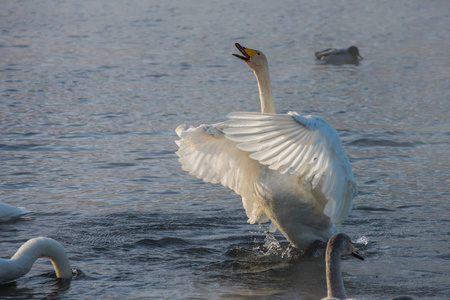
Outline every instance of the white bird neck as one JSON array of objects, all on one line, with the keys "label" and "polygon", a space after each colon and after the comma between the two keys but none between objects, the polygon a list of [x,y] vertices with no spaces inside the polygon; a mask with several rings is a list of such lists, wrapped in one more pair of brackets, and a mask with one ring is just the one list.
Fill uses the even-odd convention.
[{"label": "white bird neck", "polygon": [[331,251],[327,251],[326,258],[326,273],[328,297],[336,298],[341,299],[346,299],[347,295],[345,289],[340,265],[341,261],[341,254],[339,250],[335,249],[331,249]]},{"label": "white bird neck", "polygon": [[[18,278],[28,273],[36,260],[41,257],[46,257],[50,259],[56,272],[57,278],[64,278],[68,279],[72,278],[72,272],[67,255],[62,245],[53,239],[45,238],[35,238],[28,241],[20,247],[13,257],[9,260],[0,259],[0,264],[3,270],[0,270],[0,282],[7,282]],[[2,274],[4,270],[6,274]]]},{"label": "white bird neck", "polygon": [[253,70],[258,84],[260,98],[261,104],[261,113],[276,113],[274,105],[273,97],[270,84],[270,78],[269,74],[268,65],[262,68],[257,70]]}]

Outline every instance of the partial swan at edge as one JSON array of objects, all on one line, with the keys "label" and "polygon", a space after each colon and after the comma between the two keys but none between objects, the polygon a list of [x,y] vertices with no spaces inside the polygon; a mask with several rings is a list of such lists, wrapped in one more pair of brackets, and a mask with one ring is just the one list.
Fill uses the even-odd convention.
[{"label": "partial swan at edge", "polygon": [[183,124],[177,127],[176,132],[180,138],[176,142],[179,147],[177,154],[184,170],[206,182],[219,183],[231,189],[240,195],[250,224],[272,221],[271,231],[279,230],[292,245],[303,250],[316,240],[327,241],[337,230],[336,226],[346,219],[352,207],[353,198],[357,195],[357,188],[348,159],[336,130],[320,116],[301,116],[295,112],[284,114],[276,114],[272,94],[267,59],[261,51],[245,48],[236,43],[236,47],[243,55],[234,55],[244,61],[254,72],[258,84],[262,113],[250,112],[235,112],[228,115],[229,120],[221,123],[187,128]]},{"label": "partial swan at edge", "polygon": [[28,240],[21,246],[11,259],[0,259],[0,284],[11,282],[23,276],[29,272],[37,259],[41,257],[46,257],[50,259],[55,270],[57,278],[71,279],[73,275],[66,252],[62,245],[57,241],[50,238],[43,237],[39,237]]},{"label": "partial swan at edge", "polygon": [[22,207],[15,207],[15,206],[3,203],[0,203],[0,222],[5,222],[14,220],[30,213],[32,212]]},{"label": "partial swan at edge", "polygon": [[[320,300],[335,300],[348,299],[345,289],[340,265],[341,261],[341,256],[352,256],[364,261],[364,259],[357,251],[349,236],[343,233],[337,233],[332,236],[328,242],[326,250],[326,270],[327,292],[327,297]],[[390,300],[413,300],[410,296],[396,296]]]},{"label": "partial swan at edge", "polygon": [[349,236],[343,233],[337,233],[332,236],[328,242],[326,250],[326,270],[327,292],[327,298],[322,298],[322,300],[333,299],[347,299],[347,295],[345,289],[340,265],[341,261],[341,256],[350,255],[364,261],[364,258],[359,255],[354,246]]}]

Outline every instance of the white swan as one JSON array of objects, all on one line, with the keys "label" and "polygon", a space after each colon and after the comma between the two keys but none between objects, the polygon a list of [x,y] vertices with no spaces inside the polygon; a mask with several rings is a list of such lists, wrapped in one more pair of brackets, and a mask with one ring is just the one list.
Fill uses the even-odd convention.
[{"label": "white swan", "polygon": [[[350,255],[364,261],[364,259],[356,250],[349,236],[343,233],[337,233],[332,236],[328,242],[326,250],[326,269],[327,291],[327,297],[320,300],[334,300],[347,299],[347,294],[345,290],[340,266],[341,256]],[[391,299],[393,300],[414,300],[408,296],[398,296]]]},{"label": "white swan", "polygon": [[350,255],[355,257],[361,260],[365,259],[359,255],[351,241],[350,237],[345,234],[341,233],[337,233],[332,236],[328,242],[326,252],[326,269],[327,291],[327,298],[322,298],[322,300],[341,299],[347,299],[347,295],[345,289],[342,276],[341,267],[340,269],[341,256]]},{"label": "white swan", "polygon": [[13,220],[21,217],[32,212],[22,207],[15,207],[15,206],[3,203],[0,203],[0,222],[5,222]]},{"label": "white swan", "polygon": [[316,52],[315,53],[316,58],[330,64],[338,64],[336,65],[345,64],[359,64],[359,59],[363,59],[359,52],[359,49],[355,46],[351,46],[346,49],[339,49],[331,48]]},{"label": "white swan", "polygon": [[234,55],[244,61],[253,70],[258,82],[262,113],[240,112],[227,115],[230,120],[213,125],[203,125],[186,129],[184,125],[177,126],[176,132],[181,139],[176,141],[179,149],[176,153],[184,170],[206,182],[220,183],[228,187],[241,196],[249,223],[272,221],[271,231],[278,229],[294,247],[304,249],[316,240],[326,240],[337,231],[335,225],[339,225],[348,215],[352,206],[352,200],[358,193],[349,162],[336,130],[323,119],[315,116],[302,117],[298,113],[276,114],[271,90],[267,59],[261,51],[245,48],[236,44],[242,55]]},{"label": "white swan", "polygon": [[36,260],[41,257],[46,257],[50,259],[55,270],[57,278],[71,279],[73,275],[71,267],[65,251],[62,245],[58,242],[50,238],[42,237],[37,237],[29,240],[23,244],[11,259],[0,259],[0,284],[1,284],[13,281],[23,276],[28,273]]}]

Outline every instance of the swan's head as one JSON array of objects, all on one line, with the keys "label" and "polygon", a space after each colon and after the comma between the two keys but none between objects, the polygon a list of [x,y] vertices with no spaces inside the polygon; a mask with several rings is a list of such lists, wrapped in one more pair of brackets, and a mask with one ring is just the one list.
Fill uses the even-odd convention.
[{"label": "swan's head", "polygon": [[235,44],[235,45],[237,49],[241,52],[242,55],[234,54],[233,55],[238,58],[242,60],[253,70],[258,70],[263,68],[267,68],[268,62],[267,64],[267,59],[266,57],[261,51],[243,47],[238,43]]},{"label": "swan's head", "polygon": [[356,46],[350,46],[347,50],[350,55],[355,58],[363,59],[364,58],[360,55],[359,50]]},{"label": "swan's head", "polygon": [[352,256],[357,258],[361,260],[365,259],[361,256],[360,256],[351,240],[349,236],[343,233],[337,233],[331,237],[328,243],[327,249],[327,253],[330,251],[334,251],[338,250],[342,257],[343,256]]}]

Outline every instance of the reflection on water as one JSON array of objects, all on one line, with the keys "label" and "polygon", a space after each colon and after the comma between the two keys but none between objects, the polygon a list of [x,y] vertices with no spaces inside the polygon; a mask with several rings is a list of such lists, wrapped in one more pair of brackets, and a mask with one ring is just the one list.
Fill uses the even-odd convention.
[{"label": "reflection on water", "polygon": [[[349,295],[361,299],[380,299],[408,293],[418,299],[443,299],[450,293],[447,274],[450,267],[448,245],[449,112],[449,61],[445,51],[449,37],[448,5],[445,1],[396,3],[391,1],[334,3],[260,1],[251,7],[230,1],[197,4],[193,1],[80,2],[66,0],[33,2],[11,1],[3,4],[0,50],[0,202],[26,207],[35,213],[21,220],[0,224],[0,257],[9,258],[26,239],[38,236],[50,236],[63,243],[75,268],[83,273],[66,287],[48,277],[51,262],[39,259],[30,273],[13,284],[0,287],[0,298],[56,298],[78,299],[155,297],[160,298],[247,299],[251,298],[318,299],[327,295],[323,259],[298,257],[279,233],[275,233],[276,243],[257,226],[247,224],[241,200],[232,192],[220,186],[204,183],[182,171],[177,161],[174,129],[180,124],[194,125],[222,121],[230,111],[259,111],[258,90],[252,72],[232,56],[235,41],[263,51],[268,56],[277,111],[321,115],[337,129],[342,139],[360,190],[352,212],[340,229],[355,240],[365,235],[369,243],[361,251],[366,261],[343,260],[344,282]],[[327,66],[316,63],[313,52],[328,47],[344,47],[356,44],[365,58],[360,65]]]}]

